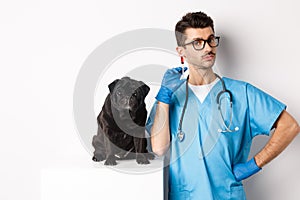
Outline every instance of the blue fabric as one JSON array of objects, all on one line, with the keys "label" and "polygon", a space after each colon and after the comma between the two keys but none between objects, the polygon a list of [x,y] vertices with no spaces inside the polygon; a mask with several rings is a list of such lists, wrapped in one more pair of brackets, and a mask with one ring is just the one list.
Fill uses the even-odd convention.
[{"label": "blue fabric", "polygon": [[[219,80],[202,103],[198,99],[189,88],[189,98],[182,126],[182,129],[185,133],[185,138],[181,143],[177,138],[177,133],[179,122],[185,99],[185,84],[181,85],[172,96],[172,103],[169,110],[170,120],[170,132],[171,136],[169,174],[169,199],[173,200],[178,199],[202,200],[224,199],[239,200],[246,199],[242,183],[236,180],[233,171],[232,167],[238,163],[245,163],[247,160],[251,144],[253,137],[260,134],[264,134],[268,135],[274,123],[286,106],[269,95],[248,83],[227,78],[223,78],[227,89],[231,91],[233,99],[233,117],[230,129],[234,129],[236,126],[240,129],[235,132],[220,133],[217,129],[225,130],[218,108],[216,101],[216,97],[223,88]],[[227,126],[230,121],[228,94],[221,95],[221,109]],[[153,123],[157,103],[154,104],[146,125],[146,130],[150,133],[151,127]]]},{"label": "blue fabric", "polygon": [[252,159],[245,163],[240,163],[234,166],[233,171],[233,172],[235,176],[237,181],[240,181],[245,179],[251,176],[261,170],[261,168],[257,166],[257,165],[254,158],[252,158]]}]

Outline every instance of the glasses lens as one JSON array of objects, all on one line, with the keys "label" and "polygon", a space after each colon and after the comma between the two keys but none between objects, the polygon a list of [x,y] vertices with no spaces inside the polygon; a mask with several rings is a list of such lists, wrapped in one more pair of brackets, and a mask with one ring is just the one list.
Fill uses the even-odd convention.
[{"label": "glasses lens", "polygon": [[195,40],[193,43],[193,45],[196,50],[200,50],[204,48],[205,43],[206,42],[200,39],[199,40]]},{"label": "glasses lens", "polygon": [[217,47],[219,43],[219,38],[217,37],[212,37],[208,40],[208,44],[212,47]]}]

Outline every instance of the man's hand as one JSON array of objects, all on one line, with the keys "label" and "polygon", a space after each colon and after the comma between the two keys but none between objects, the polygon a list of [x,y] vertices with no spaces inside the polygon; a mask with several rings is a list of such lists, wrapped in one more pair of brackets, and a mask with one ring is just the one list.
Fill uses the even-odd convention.
[{"label": "man's hand", "polygon": [[[161,87],[156,97],[157,100],[164,103],[169,104],[171,103],[171,99],[172,95],[180,86],[185,81],[184,79],[180,80],[182,69],[181,67],[177,67],[177,68],[168,69],[164,75],[161,85]],[[184,70],[185,72],[187,68],[185,66]]]},{"label": "man's hand", "polygon": [[257,166],[257,165],[254,158],[252,158],[252,159],[245,163],[241,163],[237,164],[233,167],[233,174],[234,174],[237,181],[240,181],[245,179],[251,176],[261,170],[261,168]]}]

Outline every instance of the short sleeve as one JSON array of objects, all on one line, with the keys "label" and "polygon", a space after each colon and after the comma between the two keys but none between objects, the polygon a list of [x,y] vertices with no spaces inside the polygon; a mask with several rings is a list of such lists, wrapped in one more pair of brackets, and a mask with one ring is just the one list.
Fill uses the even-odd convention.
[{"label": "short sleeve", "polygon": [[286,109],[286,105],[285,105],[271,96],[259,89],[250,84],[247,84],[246,89],[247,93],[248,109],[250,124],[251,133],[252,137],[256,137],[255,136],[260,134],[269,135],[270,131],[271,131],[272,127],[284,109]]}]

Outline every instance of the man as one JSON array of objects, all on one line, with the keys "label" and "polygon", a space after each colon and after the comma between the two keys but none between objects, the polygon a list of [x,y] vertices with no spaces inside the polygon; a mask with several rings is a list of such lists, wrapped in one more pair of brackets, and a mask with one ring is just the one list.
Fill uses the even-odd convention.
[{"label": "man", "polygon": [[[214,73],[212,68],[215,62],[219,37],[215,36],[213,20],[203,12],[187,13],[176,25],[177,53],[188,63],[189,75],[187,79],[181,79],[182,70],[180,67],[167,70],[162,81],[161,87],[156,97],[157,101],[152,109],[147,124],[147,129],[151,134],[151,143],[153,152],[160,156],[164,156],[169,159],[168,198],[172,200],[193,199],[197,200],[202,199],[206,200],[215,199],[245,199],[245,193],[241,181],[254,174],[284,150],[300,130],[299,126],[293,117],[285,110],[286,106],[274,98],[248,83],[220,77]],[[268,135],[274,127],[275,130],[265,147],[251,159],[247,161],[252,139],[255,135],[264,134]]]}]

